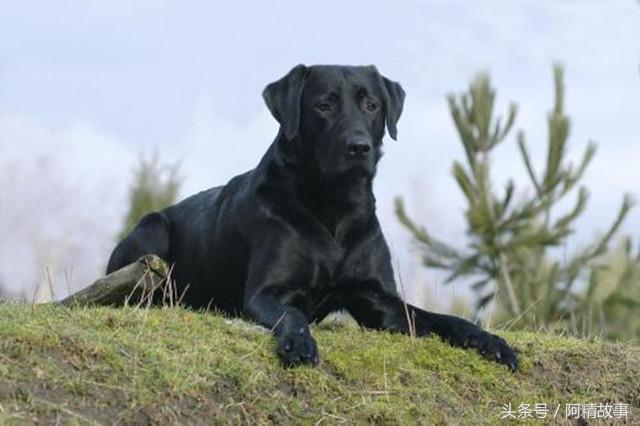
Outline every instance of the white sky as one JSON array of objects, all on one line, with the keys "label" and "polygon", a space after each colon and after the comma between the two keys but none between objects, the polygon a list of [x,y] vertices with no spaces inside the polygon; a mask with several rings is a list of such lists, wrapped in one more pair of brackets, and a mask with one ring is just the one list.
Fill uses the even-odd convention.
[{"label": "white sky", "polygon": [[[640,72],[640,3],[631,0],[445,1],[333,1],[225,2],[193,1],[3,1],[0,10],[0,273],[0,280],[13,290],[37,283],[44,263],[52,264],[58,294],[88,284],[104,265],[126,207],[126,192],[138,154],[159,151],[163,160],[180,159],[184,178],[183,196],[223,182],[255,165],[278,130],[259,96],[264,86],[298,63],[376,64],[383,74],[402,83],[408,95],[397,142],[388,140],[376,186],[380,216],[390,244],[409,286],[428,281],[435,296],[446,300],[457,289],[438,286],[441,275],[423,271],[410,252],[409,236],[397,224],[392,212],[393,196],[406,195],[410,211],[442,238],[462,241],[464,201],[450,175],[451,161],[464,155],[448,114],[445,97],[448,92],[464,90],[476,70],[489,70],[497,90],[500,112],[512,100],[521,105],[516,127],[524,129],[539,166],[544,158],[546,115],[552,103],[552,63],[559,60],[566,65],[566,108],[572,119],[571,156],[577,161],[588,140],[599,141],[599,150],[585,180],[592,193],[589,207],[571,243],[584,241],[606,227],[615,214],[624,191],[640,197]],[[501,184],[507,176],[525,177],[512,136],[497,153],[494,161],[496,178]],[[626,223],[625,231],[640,239],[640,212],[637,208]]]}]

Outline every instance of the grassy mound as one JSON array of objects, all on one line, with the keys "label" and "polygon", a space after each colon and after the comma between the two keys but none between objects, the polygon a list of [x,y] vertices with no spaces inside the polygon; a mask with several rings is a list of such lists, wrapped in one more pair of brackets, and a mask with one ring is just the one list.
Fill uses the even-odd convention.
[{"label": "grassy mound", "polygon": [[520,351],[522,369],[513,375],[504,367],[484,361],[475,352],[452,348],[436,338],[421,339],[363,330],[355,326],[333,323],[312,327],[319,345],[321,361],[317,368],[281,369],[275,357],[272,338],[263,329],[245,322],[177,308],[141,309],[73,308],[0,304],[0,423],[42,422],[47,423],[163,423],[212,424],[215,420],[233,423],[316,424],[341,422],[395,424],[434,423],[476,424],[500,422],[503,404],[538,403],[552,404],[622,402],[630,403],[630,421],[640,420],[640,347],[528,333],[500,333]]}]

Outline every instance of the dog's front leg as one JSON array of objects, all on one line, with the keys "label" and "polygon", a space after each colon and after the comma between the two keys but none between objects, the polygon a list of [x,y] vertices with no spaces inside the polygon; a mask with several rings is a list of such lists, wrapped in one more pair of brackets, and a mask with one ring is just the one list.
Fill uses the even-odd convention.
[{"label": "dog's front leg", "polygon": [[345,307],[361,325],[372,328],[408,333],[414,333],[418,336],[423,336],[435,333],[454,346],[474,348],[486,358],[506,365],[512,370],[516,370],[518,363],[517,358],[513,350],[503,338],[489,333],[472,323],[459,317],[429,312],[406,303],[394,292],[376,282],[369,282],[349,289],[345,297]]},{"label": "dog's front leg", "polygon": [[277,340],[277,353],[284,366],[293,366],[304,363],[318,364],[318,353],[316,343],[310,333],[308,321],[304,314],[299,309],[284,304],[275,296],[276,292],[263,289],[249,297],[244,305],[244,314],[264,326],[272,330]]},{"label": "dog's front leg", "polygon": [[518,362],[515,353],[503,338],[488,332],[476,325],[462,318],[449,315],[441,314],[425,311],[410,305],[406,305],[411,317],[415,317],[416,330],[420,326],[420,332],[425,331],[434,333],[440,336],[454,346],[469,348],[475,348],[480,354],[486,358],[506,365],[513,371],[517,370]]}]

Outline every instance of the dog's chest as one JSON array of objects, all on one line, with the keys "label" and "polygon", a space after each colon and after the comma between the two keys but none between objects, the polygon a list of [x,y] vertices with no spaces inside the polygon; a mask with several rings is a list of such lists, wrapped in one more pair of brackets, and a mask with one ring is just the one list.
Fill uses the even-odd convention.
[{"label": "dog's chest", "polygon": [[361,267],[356,264],[350,264],[348,253],[345,249],[340,257],[332,258],[325,258],[317,261],[310,264],[310,273],[300,305],[310,321],[319,321],[331,312],[341,309],[344,292],[348,291],[349,283],[356,280],[354,273],[362,272]]},{"label": "dog's chest", "polygon": [[315,250],[310,253],[306,267],[308,274],[306,278],[306,286],[309,292],[308,296],[315,303],[322,299],[326,299],[327,295],[338,291],[349,281],[358,280],[358,276],[366,276],[366,261],[361,260],[361,254],[348,247],[340,245],[338,242],[334,242],[330,248],[326,246],[321,250]]}]

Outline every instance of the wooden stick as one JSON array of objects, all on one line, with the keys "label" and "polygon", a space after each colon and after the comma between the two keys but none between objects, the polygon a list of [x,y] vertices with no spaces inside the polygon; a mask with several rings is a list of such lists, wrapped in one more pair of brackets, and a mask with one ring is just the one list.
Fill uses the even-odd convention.
[{"label": "wooden stick", "polygon": [[75,305],[79,306],[98,305],[108,306],[121,305],[129,302],[136,303],[143,297],[148,296],[162,285],[169,275],[169,268],[163,260],[154,255],[145,255],[135,262],[99,279],[87,287],[55,303],[67,306]]}]

